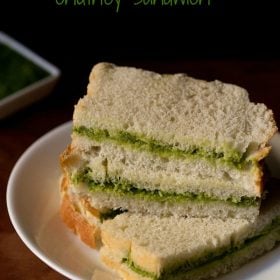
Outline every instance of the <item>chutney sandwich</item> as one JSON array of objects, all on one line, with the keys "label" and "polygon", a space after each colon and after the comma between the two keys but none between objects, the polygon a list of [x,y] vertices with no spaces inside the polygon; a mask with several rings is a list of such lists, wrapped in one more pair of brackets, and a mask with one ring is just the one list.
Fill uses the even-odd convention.
[{"label": "chutney sandwich", "polygon": [[162,74],[130,67],[121,67],[107,63],[98,63],[93,69],[90,75],[86,94],[75,107],[73,121],[72,142],[60,158],[65,178],[63,191],[69,201],[74,203],[83,213],[93,213],[97,223],[106,218],[124,212],[131,214],[188,217],[239,218],[253,220],[258,216],[263,192],[263,178],[262,161],[270,151],[269,140],[277,130],[272,112],[263,104],[257,104],[250,102],[247,90],[237,86],[217,81],[208,82],[190,77],[185,74]]},{"label": "chutney sandwich", "polygon": [[279,180],[262,205],[260,215],[253,221],[229,218],[225,220],[210,217],[204,218],[185,218],[173,216],[161,217],[150,215],[133,214],[125,213],[117,216],[113,219],[104,222],[101,227],[103,246],[100,252],[102,261],[117,272],[124,280],[189,280],[210,279],[238,268],[252,259],[272,249],[280,240],[280,203]]}]

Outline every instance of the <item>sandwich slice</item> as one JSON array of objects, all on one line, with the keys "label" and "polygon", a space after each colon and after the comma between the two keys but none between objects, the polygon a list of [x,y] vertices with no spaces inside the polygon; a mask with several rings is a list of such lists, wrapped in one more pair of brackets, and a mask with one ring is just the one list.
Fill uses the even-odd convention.
[{"label": "sandwich slice", "polygon": [[[210,279],[238,268],[252,259],[273,248],[280,240],[280,195],[279,190],[273,191],[265,201],[262,207],[260,216],[254,221],[250,221],[243,219],[235,219],[229,218],[225,220],[214,218],[185,218],[173,216],[165,217],[125,213],[103,223],[101,227],[102,240],[104,245],[100,252],[101,258],[105,264],[113,269],[125,280],[177,280],[182,279],[187,280]],[[279,188],[279,180],[276,187]]]},{"label": "sandwich slice", "polygon": [[263,174],[261,160],[269,154],[270,147],[267,142],[277,130],[272,112],[263,104],[255,104],[250,102],[247,91],[237,86],[216,81],[208,82],[192,78],[184,74],[165,75],[134,68],[120,67],[107,63],[100,63],[95,66],[90,75],[87,93],[77,104],[74,111],[72,141],[69,147],[62,156],[61,162],[65,175],[69,180],[68,194],[73,200],[82,198],[103,215],[124,211],[133,213],[198,217],[242,218],[253,219],[258,215],[263,189]]}]

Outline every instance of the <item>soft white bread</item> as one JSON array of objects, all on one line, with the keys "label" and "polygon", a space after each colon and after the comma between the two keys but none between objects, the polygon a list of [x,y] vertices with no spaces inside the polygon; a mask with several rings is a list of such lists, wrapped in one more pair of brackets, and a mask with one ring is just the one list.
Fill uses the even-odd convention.
[{"label": "soft white bread", "polygon": [[169,216],[171,215],[183,217],[215,217],[223,219],[231,218],[253,220],[259,215],[260,201],[255,205],[247,206],[237,206],[237,205],[221,201],[190,200],[179,202],[160,202],[155,200],[146,199],[143,197],[139,197],[131,195],[117,195],[113,193],[108,193],[100,191],[93,191],[89,194],[83,186],[78,186],[79,192],[76,191],[77,187],[71,188],[75,192],[76,196],[85,196],[92,206],[100,211],[104,209],[121,209],[133,213],[139,213],[145,215],[149,214],[150,215]]},{"label": "soft white bread", "polygon": [[[119,185],[118,191],[111,185],[109,189],[99,188],[92,188],[85,182],[78,182],[73,179],[79,171],[87,167],[92,167],[91,181],[101,180],[99,185],[104,185],[112,167],[109,154],[105,158],[100,155],[102,150],[101,146],[93,146],[87,151],[82,151],[72,143],[61,156],[61,164],[63,169],[69,180],[68,195],[78,202],[81,198],[94,208],[101,212],[111,209],[118,209],[127,210],[132,213],[153,214],[164,216],[174,215],[187,217],[204,217],[209,216],[223,218],[242,218],[252,220],[259,214],[260,200],[252,204],[242,205],[230,202],[226,200],[230,193],[237,199],[244,195],[245,192],[239,192],[237,187],[232,190],[229,185],[226,189],[225,184],[221,179],[220,185],[212,186],[207,185],[207,180],[194,190],[211,195],[215,195],[215,199],[204,199],[200,197],[196,199],[170,199],[162,201],[150,195],[144,195],[126,192],[122,193]],[[143,187],[147,190],[151,190],[155,186],[159,186],[152,180],[144,184],[138,186]],[[139,177],[142,173],[145,168],[139,164]],[[130,179],[134,177],[126,177],[122,174],[118,174],[121,178]],[[187,191],[188,189],[181,191],[178,187],[177,193]],[[134,186],[137,181],[133,180]],[[134,173],[138,174],[136,168]],[[142,160],[145,162],[145,156]],[[175,192],[173,188],[171,192]],[[96,158],[98,159],[96,164]]]},{"label": "soft white bread", "polygon": [[[259,256],[272,249],[280,240],[279,228],[278,231],[274,231],[270,233],[266,236],[251,244],[246,247],[239,250],[231,254],[225,256],[222,260],[220,259],[206,264],[193,269],[187,272],[175,274],[174,276],[170,276],[167,278],[163,278],[161,279],[176,280],[192,280],[213,279],[222,274],[228,273],[232,271],[236,270],[253,259]],[[120,275],[123,280],[144,280],[153,279],[157,280],[162,278],[150,277],[146,277],[139,274],[129,268],[126,264],[121,261],[120,257],[115,255],[117,253],[105,247],[101,248],[101,258],[104,264],[105,264]]]},{"label": "soft white bread", "polygon": [[198,158],[192,159],[164,158],[142,151],[129,150],[112,143],[99,143],[95,141],[80,137],[73,137],[71,145],[73,148],[73,153],[80,157],[80,161],[85,163],[92,171],[93,176],[101,180],[105,180],[106,176],[112,178],[117,178],[119,177],[132,182],[139,186],[148,190],[159,190],[169,192],[182,193],[186,192],[201,193],[225,199],[233,196],[238,197],[246,196],[253,197],[260,197],[262,193],[262,169],[260,164],[256,163],[240,170],[228,165],[205,161]]},{"label": "soft white bread", "polygon": [[112,137],[117,132],[122,131],[135,134],[148,139],[154,139],[183,150],[188,150],[192,147],[203,147],[207,150],[222,153],[224,158],[231,158],[233,153],[237,153],[241,156],[246,153],[246,157],[258,160],[266,150],[262,150],[277,129],[274,121],[272,112],[263,104],[250,103],[247,91],[240,87],[218,81],[208,82],[192,78],[184,74],[162,75],[152,72],[134,68],[120,67],[107,63],[99,63],[92,70],[88,87],[88,94],[76,105],[73,119],[74,127],[80,127],[106,129]]},{"label": "soft white bread", "polygon": [[125,280],[130,279],[138,280],[151,279],[208,279],[237,268],[251,259],[271,249],[280,239],[280,215],[279,190],[276,195],[272,194],[263,207],[261,215],[253,222],[241,219],[229,219],[225,220],[210,218],[191,218],[185,219],[172,216],[161,218],[154,216],[133,215],[126,213],[118,216],[112,220],[104,222],[101,227],[102,241],[104,246],[101,250],[101,257],[106,264],[116,270]]},{"label": "soft white bread", "polygon": [[146,271],[160,276],[164,269],[168,271],[178,265],[183,264],[186,260],[195,261],[202,257],[207,253],[215,251],[220,248],[229,247],[231,243],[236,243],[241,242],[248,233],[249,225],[248,221],[240,219],[229,219],[225,221],[219,219],[203,218],[188,218],[188,219],[172,217],[168,217],[160,218],[156,216],[131,215],[127,213],[118,216],[114,219],[103,223],[101,231],[103,245],[122,258],[130,258],[139,267]]}]

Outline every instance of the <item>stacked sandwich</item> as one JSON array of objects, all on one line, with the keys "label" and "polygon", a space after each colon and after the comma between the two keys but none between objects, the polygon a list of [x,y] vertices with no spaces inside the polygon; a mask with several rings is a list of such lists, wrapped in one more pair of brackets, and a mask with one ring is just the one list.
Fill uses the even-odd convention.
[{"label": "stacked sandwich", "polygon": [[125,279],[203,279],[233,269],[259,253],[270,249],[279,238],[278,216],[280,212],[280,207],[269,207],[264,213],[259,214],[263,191],[263,174],[261,160],[268,155],[270,149],[268,142],[276,130],[272,112],[263,104],[251,103],[245,90],[237,86],[216,81],[210,82],[194,79],[184,74],[162,75],[152,72],[100,62],[91,72],[87,95],[77,103],[74,111],[72,141],[61,157],[63,176],[61,183],[62,202],[61,207],[62,218],[86,243],[94,247],[97,239],[101,235],[104,246],[101,250],[102,259],[121,274]]}]

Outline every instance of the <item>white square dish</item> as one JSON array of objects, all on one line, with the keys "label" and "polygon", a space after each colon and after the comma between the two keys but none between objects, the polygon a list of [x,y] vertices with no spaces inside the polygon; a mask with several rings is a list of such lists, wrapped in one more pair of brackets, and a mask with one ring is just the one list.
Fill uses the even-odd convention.
[{"label": "white square dish", "polygon": [[[40,71],[45,74],[43,76],[15,90],[16,91],[0,94],[0,118],[1,119],[26,106],[36,101],[50,93],[57,81],[60,75],[60,70],[55,66],[50,63],[23,45],[6,34],[0,31],[0,46],[7,50],[13,55],[15,55],[28,63],[35,69]],[[7,61],[3,62],[0,56],[0,85],[10,81],[7,80],[9,79],[5,79],[5,74],[3,74],[8,67],[14,68]],[[9,69],[10,73],[12,71],[16,75],[15,80],[21,77],[20,76],[19,67],[14,67],[15,69]],[[3,68],[1,74],[1,63]]]}]

